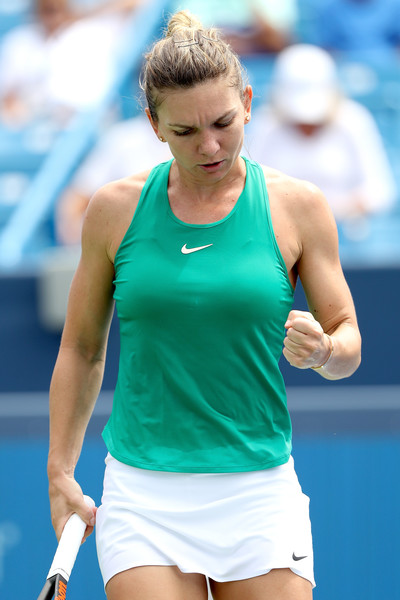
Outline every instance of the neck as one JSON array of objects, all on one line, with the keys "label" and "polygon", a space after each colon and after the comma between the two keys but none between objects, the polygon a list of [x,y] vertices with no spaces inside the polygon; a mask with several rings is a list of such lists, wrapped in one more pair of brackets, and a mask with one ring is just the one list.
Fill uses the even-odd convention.
[{"label": "neck", "polygon": [[199,182],[194,179],[183,176],[176,162],[172,164],[168,186],[168,194],[171,210],[182,221],[195,224],[208,223],[220,220],[227,216],[236,203],[244,188],[246,177],[246,167],[243,159],[239,157],[233,168],[221,180],[214,182]]}]

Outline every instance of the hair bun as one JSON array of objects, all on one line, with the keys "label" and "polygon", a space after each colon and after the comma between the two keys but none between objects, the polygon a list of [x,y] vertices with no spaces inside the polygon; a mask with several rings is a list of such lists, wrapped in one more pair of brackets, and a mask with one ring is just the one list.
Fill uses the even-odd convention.
[{"label": "hair bun", "polygon": [[200,20],[188,10],[182,10],[169,17],[169,22],[164,31],[163,37],[153,44],[152,48],[145,54],[145,61],[140,78],[140,85],[145,94],[150,115],[155,123],[158,119],[158,109],[169,90],[187,89],[201,83],[223,77],[229,77],[229,85],[236,88],[242,102],[244,101],[244,87],[242,67],[238,56],[220,36],[218,29],[211,27],[204,27]]},{"label": "hair bun", "polygon": [[171,37],[184,31],[191,30],[192,32],[197,31],[205,29],[200,21],[200,20],[187,10],[182,10],[173,15],[169,21],[165,37]]}]

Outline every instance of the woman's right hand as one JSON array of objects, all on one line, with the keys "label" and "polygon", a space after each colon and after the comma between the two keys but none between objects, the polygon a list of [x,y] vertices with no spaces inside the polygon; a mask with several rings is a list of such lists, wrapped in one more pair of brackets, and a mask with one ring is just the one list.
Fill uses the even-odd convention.
[{"label": "woman's right hand", "polygon": [[84,536],[84,540],[92,533],[94,529],[97,507],[90,507],[86,504],[82,490],[76,480],[72,477],[64,475],[49,477],[49,492],[51,515],[52,523],[58,540],[60,539],[62,532],[67,521],[73,513],[77,513],[87,525]]}]

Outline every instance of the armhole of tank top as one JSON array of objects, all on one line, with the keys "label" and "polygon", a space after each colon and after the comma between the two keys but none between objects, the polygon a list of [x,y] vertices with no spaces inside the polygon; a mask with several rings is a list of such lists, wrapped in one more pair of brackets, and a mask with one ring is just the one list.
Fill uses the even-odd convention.
[{"label": "armhole of tank top", "polygon": [[149,188],[151,184],[159,172],[168,167],[168,174],[173,159],[164,162],[159,164],[154,167],[150,172],[148,178],[147,178],[141,191],[140,197],[130,223],[116,252],[114,260],[114,267],[117,268],[117,264],[119,259],[120,252],[124,246],[131,230],[134,225],[134,222],[140,212]]},{"label": "armhole of tank top", "polygon": [[261,166],[257,163],[253,163],[257,167],[259,175],[261,182],[261,188],[263,191],[264,199],[264,203],[266,211],[267,217],[268,227],[275,250],[278,259],[286,277],[288,283],[293,293],[294,289],[289,277],[288,271],[277,241],[273,227],[268,191],[264,172]]}]

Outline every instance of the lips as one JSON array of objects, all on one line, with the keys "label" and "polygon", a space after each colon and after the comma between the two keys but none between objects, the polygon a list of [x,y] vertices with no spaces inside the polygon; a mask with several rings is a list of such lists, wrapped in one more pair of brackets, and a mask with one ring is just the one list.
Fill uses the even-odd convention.
[{"label": "lips", "polygon": [[222,160],[220,161],[219,161],[211,163],[201,164],[200,167],[204,170],[208,172],[212,172],[218,170],[222,165],[224,161]]}]

